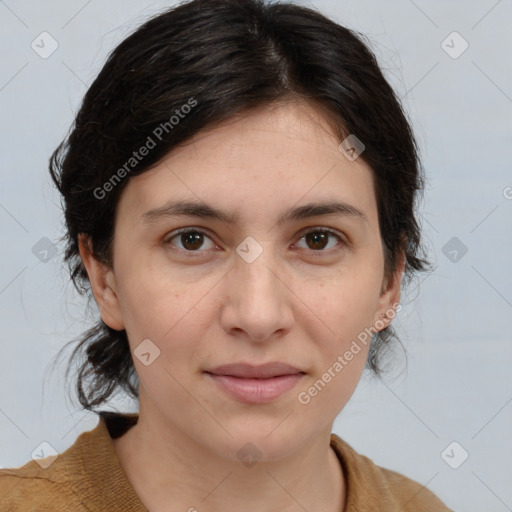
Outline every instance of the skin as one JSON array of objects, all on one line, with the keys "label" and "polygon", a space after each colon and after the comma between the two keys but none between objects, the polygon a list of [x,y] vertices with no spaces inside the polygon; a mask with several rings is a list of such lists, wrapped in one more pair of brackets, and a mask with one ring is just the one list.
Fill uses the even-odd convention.
[{"label": "skin", "polygon": [[[341,466],[329,442],[335,418],[349,400],[363,372],[369,346],[365,347],[305,406],[296,399],[326,372],[364,329],[372,326],[399,301],[403,259],[393,275],[386,279],[372,169],[360,158],[350,162],[338,148],[339,143],[326,121],[311,104],[288,102],[254,110],[204,131],[165,157],[156,167],[130,180],[120,198],[116,213],[113,268],[102,265],[92,255],[86,238],[80,237],[80,250],[103,321],[115,329],[126,329],[132,353],[144,339],[150,339],[162,352],[148,367],[133,357],[139,380],[139,422],[112,445],[132,485],[146,507],[153,511],[203,510],[288,511],[317,510],[337,512],[345,509],[346,485]],[[256,365],[278,360],[294,365],[306,373],[297,386],[268,404],[246,404],[229,397],[203,372],[217,365],[245,361]],[[200,201],[239,215],[235,223],[186,216],[164,217],[147,226],[142,221],[142,213],[176,199]],[[290,208],[318,201],[345,201],[365,214],[366,223],[354,216],[331,214],[276,224],[280,215]],[[248,264],[235,250],[248,235],[254,238],[264,250],[256,260]],[[261,459],[251,468],[241,463],[236,454],[249,441],[261,452]],[[199,229],[205,233],[196,246],[174,233],[182,227]],[[319,243],[304,234],[305,229],[329,228],[339,233]]]}]

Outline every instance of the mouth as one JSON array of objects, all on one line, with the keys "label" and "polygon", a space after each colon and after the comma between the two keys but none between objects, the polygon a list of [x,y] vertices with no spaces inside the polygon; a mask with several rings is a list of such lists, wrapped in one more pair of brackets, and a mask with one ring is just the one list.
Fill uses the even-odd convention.
[{"label": "mouth", "polygon": [[246,363],[236,363],[219,366],[206,372],[210,374],[228,376],[249,379],[266,379],[288,375],[295,375],[303,372],[294,366],[281,362],[273,362],[262,365],[256,366]]},{"label": "mouth", "polygon": [[239,363],[220,366],[205,372],[210,379],[226,394],[240,402],[257,404],[258,403],[266,403],[274,400],[294,388],[306,373],[286,363],[276,362],[258,366],[254,366],[247,363]]}]

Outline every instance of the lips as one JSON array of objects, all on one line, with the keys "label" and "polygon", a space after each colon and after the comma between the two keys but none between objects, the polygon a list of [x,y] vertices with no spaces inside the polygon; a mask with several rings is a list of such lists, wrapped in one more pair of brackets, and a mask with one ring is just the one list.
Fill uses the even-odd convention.
[{"label": "lips", "polygon": [[288,375],[294,375],[304,373],[297,368],[288,364],[280,362],[274,362],[258,366],[254,366],[248,363],[238,363],[219,366],[206,372],[215,375],[228,376],[249,379],[266,379]]},{"label": "lips", "polygon": [[293,389],[306,374],[297,368],[285,363],[275,362],[259,366],[254,366],[247,363],[239,363],[220,366],[205,372],[210,380],[226,395],[237,401],[249,404],[263,404],[274,401]]}]

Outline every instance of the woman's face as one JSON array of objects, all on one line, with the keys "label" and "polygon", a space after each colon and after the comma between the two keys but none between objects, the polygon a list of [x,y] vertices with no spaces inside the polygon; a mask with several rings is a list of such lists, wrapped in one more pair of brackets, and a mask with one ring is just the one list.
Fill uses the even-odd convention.
[{"label": "woman's face", "polygon": [[[399,301],[399,276],[384,288],[384,260],[372,174],[361,158],[350,160],[338,149],[338,142],[324,121],[311,107],[294,103],[257,110],[196,136],[191,143],[177,149],[153,169],[130,179],[117,208],[112,270],[104,269],[109,287],[101,291],[98,279],[91,279],[103,319],[113,328],[126,330],[140,382],[140,410],[164,431],[187,438],[219,455],[235,460],[248,441],[257,447],[260,457],[281,458],[321,435],[329,435],[334,420],[352,394],[364,368],[370,344],[360,335],[377,323],[382,330],[381,316]],[[280,377],[256,382],[243,367],[238,377],[211,376],[218,366],[237,364],[262,365],[276,362],[292,366],[295,370],[273,369]],[[217,374],[237,374],[236,369],[220,370]],[[172,205],[190,203],[184,210]]]}]

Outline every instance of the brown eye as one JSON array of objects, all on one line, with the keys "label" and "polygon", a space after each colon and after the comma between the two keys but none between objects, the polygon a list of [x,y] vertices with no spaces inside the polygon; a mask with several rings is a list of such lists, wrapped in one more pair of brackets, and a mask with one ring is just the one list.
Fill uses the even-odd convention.
[{"label": "brown eye", "polygon": [[189,252],[203,252],[198,250],[204,248],[205,242],[207,246],[207,241],[210,241],[210,247],[206,247],[206,249],[212,248],[214,245],[210,238],[202,231],[190,229],[191,230],[182,230],[165,240],[165,244],[177,245],[172,241],[176,240],[181,244],[176,247]]},{"label": "brown eye", "polygon": [[312,232],[305,235],[305,240],[309,247],[315,250],[320,250],[325,248],[328,243],[329,239],[329,235],[324,232]]},{"label": "brown eye", "polygon": [[322,251],[327,248],[328,249],[336,247],[337,243],[343,243],[343,241],[339,235],[333,231],[329,230],[321,229],[316,229],[308,231],[301,239],[301,241],[304,240],[308,249],[315,251]]},{"label": "brown eye", "polygon": [[187,232],[189,233],[184,233],[180,235],[180,240],[184,248],[188,250],[195,250],[200,248],[204,242],[202,233],[192,232]]}]

